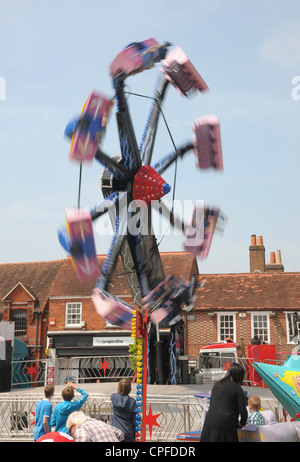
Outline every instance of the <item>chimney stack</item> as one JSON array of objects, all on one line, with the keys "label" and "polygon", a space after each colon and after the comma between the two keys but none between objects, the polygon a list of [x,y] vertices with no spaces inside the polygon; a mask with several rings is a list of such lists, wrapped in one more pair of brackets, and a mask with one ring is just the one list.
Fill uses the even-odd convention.
[{"label": "chimney stack", "polygon": [[251,237],[251,245],[249,246],[250,262],[250,273],[257,272],[284,272],[284,267],[282,263],[281,254],[280,249],[275,252],[270,252],[270,263],[265,265],[265,248],[263,244],[263,237],[252,234]]},{"label": "chimney stack", "polygon": [[281,251],[279,250],[277,250],[275,254],[275,252],[271,252],[270,255],[270,264],[266,264],[265,267],[265,271],[268,272],[284,272],[284,267],[282,263],[281,256]]},{"label": "chimney stack", "polygon": [[256,272],[265,272],[265,248],[263,244],[263,238],[264,237],[260,236],[252,235],[251,238],[251,244],[249,248],[250,260],[250,271],[251,273]]}]

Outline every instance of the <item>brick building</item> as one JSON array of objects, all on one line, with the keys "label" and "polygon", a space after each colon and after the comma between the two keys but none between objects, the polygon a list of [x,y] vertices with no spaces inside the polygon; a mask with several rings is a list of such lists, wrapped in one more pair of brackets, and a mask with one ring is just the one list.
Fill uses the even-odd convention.
[{"label": "brick building", "polygon": [[196,279],[199,283],[205,279],[204,288],[196,290],[197,299],[195,309],[187,315],[186,326],[186,349],[189,355],[197,357],[201,347],[212,343],[224,341],[228,337],[246,347],[249,343],[255,334],[260,337],[262,341],[276,345],[277,354],[284,351],[290,351],[295,346],[291,339],[298,334],[300,326],[300,297],[300,273],[285,273],[280,251],[270,252],[270,263],[265,262],[265,249],[262,236],[252,235],[249,249],[250,273],[216,274],[199,275]]},{"label": "brick building", "polygon": [[[165,274],[176,274],[186,281],[194,277],[197,283],[206,281],[204,287],[195,291],[197,297],[194,309],[184,315],[184,330],[185,354],[196,358],[201,347],[213,342],[223,341],[227,336],[246,346],[256,333],[264,341],[276,345],[277,352],[291,350],[293,337],[298,334],[299,323],[297,315],[300,311],[300,273],[285,273],[281,258],[280,251],[271,252],[269,264],[265,260],[265,250],[262,238],[252,235],[249,249],[250,273],[216,274],[199,274],[196,257],[186,252],[174,252],[160,253]],[[95,281],[81,283],[77,278],[70,257],[61,260],[48,262],[5,264],[0,265],[0,313],[3,321],[15,321],[16,336],[25,342],[33,358],[44,358],[47,345],[58,357],[87,356],[112,353],[123,355],[128,351],[128,344],[131,340],[130,333],[108,324],[96,314],[91,299],[91,294]],[[114,272],[108,290],[129,303],[133,302],[123,265],[119,259]],[[168,337],[168,328],[161,331],[161,338]],[[99,265],[103,263],[105,256],[99,256]]]},{"label": "brick building", "polygon": [[51,287],[59,269],[64,264],[63,260],[56,261],[7,264],[0,264],[0,320],[2,316],[2,321],[13,321],[15,324],[15,336],[26,344],[29,353],[32,358],[43,358],[45,353],[45,347],[47,340],[49,305],[49,295],[51,291]]}]

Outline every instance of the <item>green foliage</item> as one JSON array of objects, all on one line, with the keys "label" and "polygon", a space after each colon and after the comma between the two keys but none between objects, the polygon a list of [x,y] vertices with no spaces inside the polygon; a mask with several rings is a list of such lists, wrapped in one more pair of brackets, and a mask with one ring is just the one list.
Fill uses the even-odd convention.
[{"label": "green foliage", "polygon": [[132,363],[132,368],[135,372],[137,369],[137,358],[138,342],[137,338],[135,338],[133,343],[129,345],[129,353],[131,354],[130,359],[130,360]]}]

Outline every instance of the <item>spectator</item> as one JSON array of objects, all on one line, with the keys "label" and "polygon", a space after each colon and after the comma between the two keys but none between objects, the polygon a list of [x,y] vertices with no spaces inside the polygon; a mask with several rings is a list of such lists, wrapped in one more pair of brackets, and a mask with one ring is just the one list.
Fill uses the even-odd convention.
[{"label": "spectator", "polygon": [[[225,377],[216,383],[213,387],[211,395],[210,404],[204,423],[201,435],[200,442],[238,442],[238,435],[237,431],[238,427],[242,427],[246,424],[247,416],[246,399],[241,385],[243,381],[245,370],[237,363],[232,363],[228,369]],[[239,416],[241,417],[240,423]]]},{"label": "spectator", "polygon": [[49,421],[51,417],[52,413],[52,405],[50,401],[54,394],[55,387],[52,385],[47,384],[44,389],[44,396],[45,396],[42,400],[37,403],[36,410],[35,426],[33,436],[35,441],[42,436],[50,431],[49,425]]},{"label": "spectator", "polygon": [[131,391],[131,382],[128,378],[124,378],[119,381],[118,386],[118,393],[114,393],[111,395],[111,399],[113,406],[112,425],[115,427],[121,429],[125,436],[124,442],[135,442],[136,411],[136,400],[128,395]]},{"label": "spectator", "polygon": [[[79,387],[71,382],[67,382],[67,387],[62,390],[62,396],[64,400],[62,403],[57,404],[54,410],[50,423],[51,427],[55,426],[56,427],[55,431],[62,432],[69,434],[66,426],[66,422],[69,415],[73,412],[79,410],[84,403],[88,397],[88,392]],[[74,390],[78,391],[82,395],[78,400],[72,401],[74,397]]]},{"label": "spectator", "polygon": [[265,425],[265,420],[264,416],[260,413],[261,403],[261,401],[259,397],[255,395],[251,395],[248,400],[249,414],[247,420],[247,424],[264,425]]},{"label": "spectator", "polygon": [[256,335],[254,335],[254,336],[251,340],[251,345],[260,345],[262,343],[260,338]]},{"label": "spectator", "polygon": [[66,424],[68,430],[75,440],[77,442],[119,442],[124,440],[124,433],[120,430],[97,419],[91,418],[86,415],[81,411],[76,411],[69,415]]}]

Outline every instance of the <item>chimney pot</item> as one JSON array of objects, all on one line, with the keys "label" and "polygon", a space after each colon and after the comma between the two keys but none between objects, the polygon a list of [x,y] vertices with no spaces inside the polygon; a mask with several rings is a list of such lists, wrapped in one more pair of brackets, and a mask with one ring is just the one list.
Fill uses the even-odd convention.
[{"label": "chimney pot", "polygon": [[263,237],[262,236],[258,236],[257,239],[257,245],[263,245]]},{"label": "chimney pot", "polygon": [[276,263],[278,264],[282,264],[281,256],[281,252],[282,251],[278,250],[276,252]]},{"label": "chimney pot", "polygon": [[270,252],[270,264],[276,264],[276,261],[275,252]]},{"label": "chimney pot", "polygon": [[256,246],[256,235],[251,235],[251,244],[252,246]]}]

